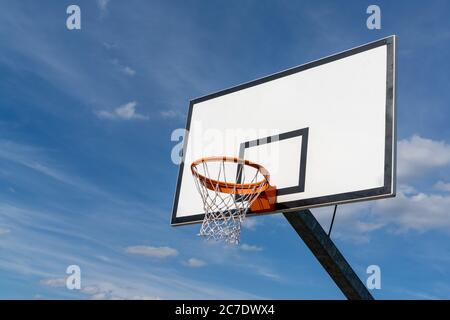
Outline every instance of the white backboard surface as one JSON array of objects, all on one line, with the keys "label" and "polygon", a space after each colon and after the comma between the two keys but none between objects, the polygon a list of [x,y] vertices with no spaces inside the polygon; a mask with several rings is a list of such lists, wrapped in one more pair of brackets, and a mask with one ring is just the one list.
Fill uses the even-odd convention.
[{"label": "white backboard surface", "polygon": [[334,204],[395,196],[395,37],[391,36],[359,47],[191,101],[187,122],[187,133],[184,139],[184,162],[180,165],[172,216],[172,225],[201,222],[203,218],[203,205],[191,173],[190,164],[200,158],[210,156],[224,156],[241,157],[260,164],[269,170],[272,184],[278,188],[276,213]]}]

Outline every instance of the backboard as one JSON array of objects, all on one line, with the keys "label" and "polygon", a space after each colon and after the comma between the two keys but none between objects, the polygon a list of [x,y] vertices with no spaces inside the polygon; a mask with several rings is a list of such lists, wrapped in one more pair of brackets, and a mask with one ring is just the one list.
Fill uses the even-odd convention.
[{"label": "backboard", "polygon": [[[239,157],[262,165],[270,172],[271,184],[277,187],[276,203],[274,212],[285,212],[314,207],[395,196],[396,131],[395,118],[395,35],[371,43],[196,99],[190,102],[183,148],[183,161],[180,165],[174,202],[171,225],[202,222],[204,216],[202,200],[196,189],[190,168],[191,162],[204,157],[218,156]],[[249,211],[248,216],[257,215]]]}]

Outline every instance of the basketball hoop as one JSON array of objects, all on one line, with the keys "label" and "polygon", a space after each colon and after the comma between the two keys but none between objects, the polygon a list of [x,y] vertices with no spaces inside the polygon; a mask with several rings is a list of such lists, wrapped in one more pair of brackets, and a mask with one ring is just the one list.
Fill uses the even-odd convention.
[{"label": "basketball hoop", "polygon": [[205,214],[199,235],[208,239],[221,240],[234,244],[239,244],[241,224],[244,220],[248,210],[256,213],[274,210],[276,195],[276,188],[270,185],[270,176],[267,170],[261,165],[242,159],[231,157],[207,157],[194,161],[191,165],[191,170],[195,180],[197,189],[201,196],[203,202]]}]

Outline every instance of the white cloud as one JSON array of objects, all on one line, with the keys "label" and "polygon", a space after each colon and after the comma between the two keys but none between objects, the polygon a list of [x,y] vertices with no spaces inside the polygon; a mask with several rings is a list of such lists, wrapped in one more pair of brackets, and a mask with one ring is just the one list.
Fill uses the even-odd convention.
[{"label": "white cloud", "polygon": [[97,116],[102,119],[109,119],[114,120],[112,119],[131,120],[149,120],[148,116],[137,113],[136,110],[137,102],[132,101],[118,107],[112,111],[101,110],[96,112]]},{"label": "white cloud", "polygon": [[112,112],[107,111],[103,110],[99,110],[101,111],[97,111],[96,114],[99,118],[104,119],[115,119],[118,117]]},{"label": "white cloud", "polygon": [[94,295],[100,292],[101,290],[98,286],[92,285],[90,285],[83,288],[82,287],[82,292],[89,295]]},{"label": "white cloud", "polygon": [[417,193],[417,190],[412,186],[405,184],[399,184],[397,188],[399,193],[400,192],[406,194],[412,194]]},{"label": "white cloud", "polygon": [[443,141],[439,141],[423,138],[417,135],[413,135],[411,138],[399,141],[398,146],[398,177],[403,180],[422,175],[431,169],[448,165],[450,164],[450,145]]},{"label": "white cloud", "polygon": [[137,104],[137,103],[133,101],[119,107],[115,110],[116,113],[120,118],[125,119],[144,119],[147,117],[137,114],[135,109]]},{"label": "white cloud", "polygon": [[438,181],[433,187],[435,189],[441,191],[450,192],[450,183],[447,183],[442,181]]},{"label": "white cloud", "polygon": [[40,281],[40,284],[45,286],[54,287],[66,287],[66,279],[62,278],[55,278],[53,279],[44,279]]},{"label": "white cloud", "polygon": [[9,229],[1,228],[0,229],[0,236],[5,235],[11,232],[10,231]]},{"label": "white cloud", "polygon": [[246,251],[262,251],[263,249],[263,248],[258,246],[245,244],[243,244],[239,246],[241,250]]},{"label": "white cloud", "polygon": [[176,256],[178,255],[178,251],[176,249],[169,247],[165,246],[161,247],[145,246],[130,246],[132,247],[127,247],[125,251],[128,253],[142,255],[155,258],[165,258],[169,257]]},{"label": "white cloud", "polygon": [[185,265],[192,268],[197,268],[202,267],[206,265],[206,264],[207,263],[202,260],[194,258],[191,258],[184,262],[184,266]]},{"label": "white cloud", "polygon": [[445,196],[434,194],[417,193],[412,195],[407,195],[400,192],[396,198],[377,201],[374,205],[372,211],[377,215],[377,219],[384,224],[392,222],[398,225],[401,230],[406,230],[411,229],[419,231],[427,231],[433,229],[445,229],[450,231],[450,216],[447,209],[450,208],[450,196]]},{"label": "white cloud", "polygon": [[136,71],[130,67],[129,66],[125,66],[120,70],[123,70],[121,71],[127,75],[132,76],[134,76],[136,73]]},{"label": "white cloud", "polygon": [[261,275],[261,276],[274,280],[281,280],[281,277],[277,274],[273,272],[263,269],[256,269],[257,274]]},{"label": "white cloud", "polygon": [[102,12],[106,11],[108,5],[110,1],[111,0],[97,0],[97,4],[99,8]]},{"label": "white cloud", "polygon": [[108,257],[103,255],[99,255],[96,257],[102,261],[107,262],[111,262],[112,260]]},{"label": "white cloud", "polygon": [[161,300],[161,298],[156,296],[155,297],[153,296],[144,296],[138,295],[134,295],[129,298],[131,300]]},{"label": "white cloud", "polygon": [[[126,65],[121,64],[118,59],[114,59],[110,62],[122,72],[126,75],[130,76],[134,76],[136,73],[136,71],[132,68]],[[104,46],[108,49],[113,48],[110,46]]]},{"label": "white cloud", "polygon": [[131,289],[118,286],[108,282],[99,283],[87,286],[81,289],[81,292],[89,296],[93,300],[159,300],[160,298],[156,296],[135,295]]},{"label": "white cloud", "polygon": [[103,42],[102,44],[105,48],[105,49],[109,50],[118,48],[118,47],[117,43],[111,42]]},{"label": "white cloud", "polygon": [[245,269],[249,270],[251,274],[256,274],[265,278],[267,278],[274,281],[284,281],[284,280],[279,274],[267,267],[267,265],[261,264],[256,262],[256,261],[244,263],[241,263],[237,261],[236,260],[233,264],[237,267],[242,269],[246,268]]},{"label": "white cloud", "polygon": [[[338,208],[333,235],[338,238],[354,242],[366,243],[370,241],[370,233],[383,228],[395,232],[402,232],[411,231],[424,232],[434,230],[450,231],[450,216],[447,209],[450,208],[450,195],[428,194],[416,191],[411,187],[408,193],[399,190],[396,197],[387,199],[355,204],[342,205]],[[319,219],[324,210],[318,209],[314,209],[315,216]]]},{"label": "white cloud", "polygon": [[257,225],[261,223],[259,220],[260,219],[256,219],[253,217],[251,218],[249,218],[245,219],[243,223],[242,222],[242,227],[246,229],[253,230],[255,230]]},{"label": "white cloud", "polygon": [[356,221],[354,226],[358,233],[368,233],[379,229],[383,227],[385,224],[381,222],[370,222]]},{"label": "white cloud", "polygon": [[160,112],[161,117],[167,119],[176,119],[174,118],[184,119],[185,117],[184,113],[178,112],[180,111],[172,110],[165,110]]}]

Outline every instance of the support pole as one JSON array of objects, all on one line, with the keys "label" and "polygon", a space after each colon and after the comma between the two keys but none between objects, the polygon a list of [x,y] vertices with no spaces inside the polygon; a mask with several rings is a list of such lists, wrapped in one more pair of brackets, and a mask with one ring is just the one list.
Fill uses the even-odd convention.
[{"label": "support pole", "polygon": [[284,215],[291,225],[302,239],[345,296],[350,300],[373,300],[373,297],[343,256],[338,249],[312,214],[310,210],[303,210],[303,211],[284,213]]}]

